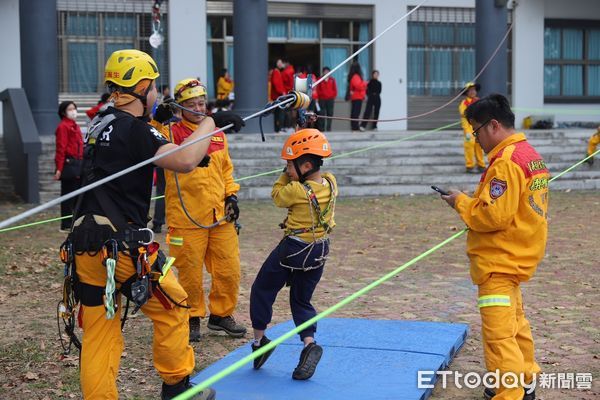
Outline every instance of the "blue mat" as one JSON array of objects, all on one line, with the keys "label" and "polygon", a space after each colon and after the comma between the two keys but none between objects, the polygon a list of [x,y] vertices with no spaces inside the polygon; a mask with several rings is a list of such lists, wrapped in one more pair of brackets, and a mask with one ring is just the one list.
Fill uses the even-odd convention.
[{"label": "blue mat", "polygon": [[[251,363],[213,385],[219,400],[237,399],[262,400],[287,399],[291,400],[388,399],[425,400],[431,395],[431,389],[417,389],[417,370],[435,371],[445,369],[467,338],[468,325],[461,324],[407,321],[351,319],[324,319],[318,323],[317,341],[324,349],[323,356],[313,377],[307,381],[293,381],[291,374],[297,364],[302,346],[298,335],[278,346],[265,365],[258,371],[253,370]],[[197,384],[239,360],[251,352],[250,344],[245,344],[192,378],[192,383]],[[267,329],[267,335],[271,340],[294,328],[293,322],[289,321]]]}]

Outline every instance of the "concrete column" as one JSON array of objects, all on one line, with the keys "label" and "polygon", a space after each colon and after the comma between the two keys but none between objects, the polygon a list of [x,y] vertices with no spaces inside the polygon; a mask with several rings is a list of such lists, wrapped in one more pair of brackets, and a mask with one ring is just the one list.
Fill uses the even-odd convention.
[{"label": "concrete column", "polygon": [[[0,63],[0,93],[8,88],[18,88],[22,86],[21,77],[21,63],[20,54],[21,48],[19,40],[5,40],[8,38],[14,38],[19,37],[19,0],[5,0],[0,2],[0,37],[5,39],[0,41],[0,54],[12,55],[8,57],[4,57],[2,63]],[[2,135],[3,127],[2,107],[0,107],[0,136]]]},{"label": "concrete column", "polygon": [[[25,90],[32,113],[40,135],[53,135],[59,119],[57,114],[58,104],[58,62],[57,15],[56,0],[21,0],[19,6],[20,37],[21,43],[21,63],[22,85]],[[12,40],[6,37],[2,40]]]},{"label": "concrete column", "polygon": [[206,24],[206,0],[177,0],[167,2],[169,8],[168,12],[169,58],[169,84],[172,90],[178,81],[187,78],[199,77],[204,84],[212,84],[207,79],[207,61]]},{"label": "concrete column", "polygon": [[[476,2],[476,70],[479,72],[484,65],[491,56],[505,34],[507,27],[507,10],[506,5],[500,6],[495,5],[496,0],[480,0]],[[481,85],[480,97],[493,93],[507,94],[508,66],[507,51],[507,42],[504,42],[495,57],[478,80]]]},{"label": "concrete column", "polygon": [[[512,69],[512,108],[543,108],[544,100],[544,0],[528,0],[520,2],[513,12],[514,25],[512,34],[512,52],[513,56]],[[515,110],[515,127],[521,127],[523,119],[533,112]]]},{"label": "concrete column", "polygon": [[[406,116],[407,112],[407,23],[405,19],[380,38],[370,47],[374,55],[374,62],[373,69],[380,70],[380,80],[382,84],[380,119],[391,119]],[[401,17],[408,11],[406,0],[379,0],[374,4],[373,36],[377,35]],[[378,124],[378,130],[405,130],[407,126],[407,121],[399,121]],[[365,78],[370,79],[370,71],[365,71]]]},{"label": "concrete column", "polygon": [[[235,91],[235,111],[242,116],[247,116],[263,108],[267,98],[268,45],[267,38],[267,27],[268,23],[267,10],[267,0],[234,0],[233,5],[234,49]],[[258,117],[246,122],[245,132],[259,132]],[[263,119],[263,127],[265,131],[272,132],[273,124],[271,118]]]}]

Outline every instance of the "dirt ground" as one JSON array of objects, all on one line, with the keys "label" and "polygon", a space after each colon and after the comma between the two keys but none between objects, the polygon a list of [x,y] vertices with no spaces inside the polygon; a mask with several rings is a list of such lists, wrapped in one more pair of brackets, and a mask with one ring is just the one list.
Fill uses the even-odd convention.
[{"label": "dirt ground", "polygon": [[[591,399],[600,397],[600,260],[598,246],[600,235],[600,192],[553,192],[550,201],[550,229],[546,256],[533,280],[523,285],[524,302],[536,342],[538,360],[545,373],[592,373],[594,380],[591,391],[537,389],[538,398],[547,400],[570,399]],[[56,305],[61,296],[62,269],[56,250],[64,237],[55,223],[0,234],[0,330],[0,399],[49,399],[80,398],[77,352],[62,358],[56,324]],[[337,227],[332,236],[331,255],[313,301],[319,309],[323,310],[450,236],[463,227],[456,214],[436,196],[428,196],[346,199],[339,201],[336,212]],[[484,372],[475,286],[470,283],[464,235],[336,313],[332,317],[437,321],[469,323],[470,337],[450,366],[450,370]],[[249,289],[260,266],[281,235],[278,225],[285,213],[266,202],[246,202],[240,204],[243,228],[241,235],[242,283],[237,319],[249,327],[248,307]],[[160,380],[152,366],[150,321],[141,314],[129,319],[124,332],[126,345],[121,364],[118,386],[122,399],[156,399],[160,390]],[[202,342],[195,345],[198,371],[250,340],[250,334],[244,340],[208,333],[204,324]],[[481,399],[481,389],[442,389],[438,384],[431,399]],[[274,324],[291,318],[285,294],[281,294],[276,304]],[[25,206],[0,204],[0,220],[24,210]],[[55,211],[38,217],[53,217]]]}]

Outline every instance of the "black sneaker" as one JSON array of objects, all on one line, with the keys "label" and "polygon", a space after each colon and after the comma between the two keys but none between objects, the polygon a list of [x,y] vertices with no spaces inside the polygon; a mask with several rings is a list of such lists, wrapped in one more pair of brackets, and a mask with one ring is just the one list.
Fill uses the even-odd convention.
[{"label": "black sneaker", "polygon": [[299,363],[293,372],[292,378],[296,380],[306,380],[312,377],[316,369],[317,365],[321,358],[323,351],[322,347],[313,342],[306,346],[304,348],[301,353]]},{"label": "black sneaker", "polygon": [[[192,387],[189,381],[189,376],[178,383],[173,385],[168,385],[163,382],[162,387],[161,396],[161,400],[170,400],[174,398],[183,393]],[[214,400],[216,397],[216,392],[213,388],[208,388],[193,396],[190,400]]]},{"label": "black sneaker", "polygon": [[477,172],[479,173],[483,173],[486,169],[486,167],[478,166],[477,168]]},{"label": "black sneaker", "polygon": [[153,224],[152,228],[150,229],[156,234],[161,233],[162,231],[162,225],[158,224]]},{"label": "black sneaker", "polygon": [[190,318],[189,319],[189,330],[190,328],[189,337],[189,341],[192,342],[199,342],[201,338],[200,327],[200,317],[192,317]]},{"label": "black sneaker", "polygon": [[[255,370],[258,370],[264,364],[275,349],[275,347],[258,357],[253,360],[253,366]],[[254,352],[265,346],[269,343],[271,342],[266,336],[262,336],[261,340],[259,345],[255,345],[254,343],[251,344],[252,352]]]},{"label": "black sneaker", "polygon": [[209,329],[217,331],[222,331],[226,332],[229,336],[237,338],[241,338],[245,335],[247,331],[245,327],[237,323],[232,316],[221,317],[213,315],[210,315],[207,326]]},{"label": "black sneaker", "polygon": [[[485,388],[484,393],[484,399],[486,400],[490,400],[496,395],[495,390],[489,388]],[[530,393],[525,393],[523,400],[535,400],[536,396],[535,395],[535,389]]]}]

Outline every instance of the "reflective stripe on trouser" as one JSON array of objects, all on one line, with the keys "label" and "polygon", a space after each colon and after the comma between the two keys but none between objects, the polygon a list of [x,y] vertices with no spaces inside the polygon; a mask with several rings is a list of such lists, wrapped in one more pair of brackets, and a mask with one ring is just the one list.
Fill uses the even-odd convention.
[{"label": "reflective stripe on trouser", "polygon": [[485,162],[482,148],[479,143],[476,142],[475,138],[472,133],[468,133],[464,132],[464,148],[465,168],[472,168],[476,166],[476,165],[485,168]]},{"label": "reflective stripe on trouser", "polygon": [[[179,282],[188,294],[188,303],[190,307],[190,317],[206,317],[206,304],[203,286],[203,264],[206,264],[206,268],[211,277],[211,284],[208,307],[210,314],[222,317],[232,315],[237,305],[240,280],[240,265],[238,236],[232,223],[226,223],[207,230],[198,228],[192,229],[170,228],[169,233],[171,240],[169,247],[170,255],[176,258],[174,266],[178,269]],[[173,245],[173,238],[182,238],[182,245]]]},{"label": "reflective stripe on trouser", "polygon": [[[535,361],[533,340],[529,323],[525,317],[523,308],[521,292],[518,279],[510,274],[493,274],[479,286],[479,295],[478,304],[482,320],[482,339],[487,370],[492,372],[499,370],[501,374],[509,371],[518,375],[524,372],[525,382],[530,383],[534,373],[540,373],[540,367]],[[523,387],[511,388],[500,387],[493,400],[522,400],[524,393]]]},{"label": "reflective stripe on trouser", "polygon": [[[123,345],[123,340],[120,328],[120,307],[116,313],[114,319],[107,321],[104,306],[82,306],[81,315],[83,332],[80,379],[83,399],[118,399],[116,382]],[[153,356],[154,366],[165,383],[175,384],[192,373],[194,365],[194,351],[189,345],[188,309],[175,306],[167,311],[154,295],[140,310],[153,321]],[[102,263],[101,255],[92,256],[84,255],[76,256],[77,275],[82,282],[97,286],[104,287],[106,280],[106,270]],[[185,304],[186,293],[179,284],[173,272],[169,270],[161,283],[161,287],[176,301],[181,301]],[[135,270],[132,260],[126,255],[120,254],[115,273],[116,280],[122,282],[134,274]]]},{"label": "reflective stripe on trouser", "polygon": [[589,140],[587,154],[589,155],[593,154],[596,150],[598,144],[600,144],[600,133],[595,133],[597,134],[592,135]]}]

